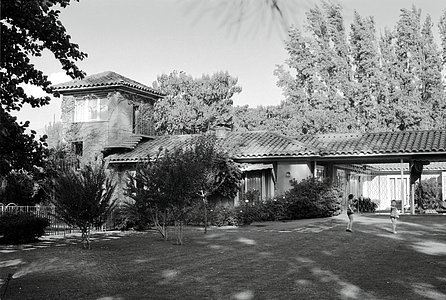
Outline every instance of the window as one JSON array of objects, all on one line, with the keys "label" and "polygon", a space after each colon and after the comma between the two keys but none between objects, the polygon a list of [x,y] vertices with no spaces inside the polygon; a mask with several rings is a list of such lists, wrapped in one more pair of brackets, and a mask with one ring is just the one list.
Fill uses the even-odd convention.
[{"label": "window", "polygon": [[319,180],[321,180],[325,178],[325,168],[326,167],[317,165],[316,168],[315,172],[316,170],[315,178]]},{"label": "window", "polygon": [[80,122],[97,121],[106,119],[107,108],[107,104],[104,99],[94,98],[88,99],[76,99],[75,103],[74,122]]}]

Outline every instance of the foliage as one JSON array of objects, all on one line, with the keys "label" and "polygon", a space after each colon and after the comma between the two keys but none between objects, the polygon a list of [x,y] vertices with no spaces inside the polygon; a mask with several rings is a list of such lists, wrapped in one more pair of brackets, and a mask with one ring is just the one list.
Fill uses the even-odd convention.
[{"label": "foliage", "polygon": [[[178,230],[177,243],[182,244],[181,230],[185,222],[200,222],[197,220],[191,221],[190,212],[194,209],[204,209],[202,217],[207,215],[208,210],[207,205],[208,197],[214,196],[235,197],[241,175],[239,170],[233,161],[229,159],[227,155],[219,151],[214,137],[208,136],[200,136],[182,148],[176,148],[170,151],[159,152],[158,156],[137,167],[135,175],[129,175],[129,181],[127,187],[127,195],[135,201],[134,205],[141,215],[149,215],[152,222],[165,239],[167,239],[166,225],[168,218],[173,218]],[[206,217],[202,221],[207,224]]]},{"label": "foliage", "polygon": [[378,207],[378,204],[372,201],[370,198],[366,197],[359,197],[355,206],[358,208],[359,212],[364,212],[373,213],[375,212],[377,207]]},{"label": "foliage", "polygon": [[125,203],[120,207],[113,211],[113,216],[112,220],[113,224],[113,228],[120,230],[126,230],[133,229],[139,231],[147,230],[150,226],[151,222],[150,215],[144,213],[139,209],[135,203]]},{"label": "foliage", "polygon": [[285,193],[285,200],[287,203],[287,219],[294,219],[313,218],[322,217],[327,217],[337,215],[340,213],[340,205],[342,197],[343,197],[341,189],[331,184],[327,180],[321,181],[314,178],[307,178],[298,183],[294,181],[292,189]]},{"label": "foliage", "polygon": [[421,180],[421,183],[416,185],[415,190],[415,202],[418,207],[424,209],[428,208],[433,209],[437,208],[437,204],[442,198],[442,192],[441,187],[436,178],[428,178],[430,179]]},{"label": "foliage", "polygon": [[59,0],[47,1],[43,0],[31,1],[24,1],[12,0],[10,1],[1,1],[1,12],[0,29],[3,41],[8,41],[1,43],[0,76],[0,97],[1,101],[0,114],[0,122],[2,126],[0,133],[0,175],[5,175],[12,169],[24,169],[31,171],[34,166],[41,166],[42,158],[45,154],[45,136],[36,141],[34,130],[29,134],[24,131],[30,126],[28,121],[18,124],[16,117],[11,116],[10,112],[14,110],[20,110],[24,103],[36,108],[49,103],[49,96],[37,98],[26,95],[21,85],[26,83],[40,87],[48,94],[52,93],[49,79],[31,63],[30,56],[39,57],[48,49],[62,65],[67,74],[74,78],[80,78],[84,75],[74,63],[85,58],[86,54],[78,50],[78,45],[71,43],[70,38],[59,19],[59,10],[52,8],[56,6],[64,8],[69,5],[70,0]]},{"label": "foliage", "polygon": [[6,185],[4,190],[0,195],[1,202],[5,204],[12,203],[23,206],[31,206],[35,204],[33,197],[35,193],[34,184],[31,175],[25,172],[17,172],[13,171],[5,177],[6,181]]},{"label": "foliage", "polygon": [[94,166],[86,165],[79,171],[69,168],[59,171],[52,184],[48,184],[48,190],[53,193],[52,203],[55,205],[57,217],[66,223],[70,225],[79,227],[82,233],[82,239],[84,243],[84,247],[90,248],[90,233],[92,228],[100,226],[104,224],[114,207],[116,202],[112,198],[115,186],[107,175],[103,166]]},{"label": "foliage", "polygon": [[233,102],[232,98],[234,94],[241,92],[241,87],[237,85],[237,78],[231,76],[226,72],[218,72],[210,76],[205,74],[200,78],[194,78],[186,73],[173,71],[169,75],[165,74],[158,76],[157,81],[153,84],[155,88],[159,89],[168,95],[156,103],[154,109],[154,115],[157,134],[189,134],[202,133],[214,128],[216,125],[232,125],[232,116],[230,112]]},{"label": "foliage", "polygon": [[0,215],[0,235],[4,235],[0,242],[18,244],[32,242],[36,240],[39,237],[43,236],[45,232],[45,228],[49,226],[49,220],[45,218],[38,217],[31,214],[17,213],[19,214],[7,213]]},{"label": "foliage", "polygon": [[309,8],[306,15],[306,24],[301,29],[291,28],[285,46],[288,56],[284,64],[277,67],[274,73],[278,77],[277,85],[282,88],[285,99],[280,105],[254,108],[238,107],[233,108],[234,120],[234,128],[241,131],[248,130],[271,130],[288,135],[336,132],[359,132],[433,129],[446,128],[446,98],[444,94],[444,79],[441,74],[446,62],[446,9],[443,13],[439,23],[439,30],[442,49],[440,51],[435,41],[433,32],[434,24],[429,16],[422,20],[419,10],[414,7],[410,9],[402,9],[394,30],[386,30],[378,34],[373,17],[363,17],[358,12],[354,12],[348,36],[344,24],[342,6],[326,1],[321,1],[319,5]]}]

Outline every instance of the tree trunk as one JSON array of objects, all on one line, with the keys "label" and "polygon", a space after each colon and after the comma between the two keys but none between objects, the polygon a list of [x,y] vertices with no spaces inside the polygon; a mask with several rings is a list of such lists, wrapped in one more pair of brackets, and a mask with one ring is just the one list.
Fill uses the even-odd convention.
[{"label": "tree trunk", "polygon": [[208,222],[207,209],[207,198],[205,198],[207,197],[203,198],[204,204],[204,233],[207,234],[207,226]]}]

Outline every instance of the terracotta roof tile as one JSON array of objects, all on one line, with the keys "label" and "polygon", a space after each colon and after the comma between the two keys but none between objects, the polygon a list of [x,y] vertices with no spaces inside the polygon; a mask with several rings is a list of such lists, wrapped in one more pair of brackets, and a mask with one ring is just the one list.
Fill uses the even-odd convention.
[{"label": "terracotta roof tile", "polygon": [[331,155],[368,155],[379,154],[402,153],[442,152],[446,152],[446,130],[428,130],[424,131],[411,131],[389,132],[354,134],[335,134],[313,135],[307,135],[295,137],[295,139],[303,143],[308,144],[320,150],[322,156]]},{"label": "terracotta roof tile", "polygon": [[101,73],[90,75],[82,79],[78,79],[63,83],[59,84],[53,86],[53,89],[60,92],[83,89],[90,88],[104,87],[111,86],[124,86],[135,89],[147,92],[161,96],[165,96],[161,92],[133,80],[111,71],[107,71]]},{"label": "terracotta roof tile", "polygon": [[[446,130],[433,130],[427,131],[387,132],[378,133],[306,135],[292,138],[271,132],[263,131],[239,132],[228,132],[226,137],[220,140],[224,149],[235,159],[264,158],[286,158],[308,157],[317,158],[331,156],[353,156],[358,155],[369,156],[387,154],[428,153],[441,153],[446,152]],[[117,162],[129,162],[147,159],[148,156],[155,157],[160,149],[172,149],[176,147],[180,147],[198,135],[169,135],[156,137],[139,144],[131,152],[111,155],[109,160]]]},{"label": "terracotta roof tile", "polygon": [[[302,157],[316,155],[317,149],[307,145],[298,142],[293,139],[275,133],[269,132],[253,131],[255,132],[228,132],[226,138],[221,139],[220,142],[224,150],[228,152],[232,158],[240,159],[247,158],[272,157]],[[145,160],[149,157],[155,157],[160,149],[172,149],[176,147],[180,147],[198,135],[168,135],[164,136],[160,136],[137,145],[133,151],[126,153],[109,155],[110,161],[128,162]]]}]

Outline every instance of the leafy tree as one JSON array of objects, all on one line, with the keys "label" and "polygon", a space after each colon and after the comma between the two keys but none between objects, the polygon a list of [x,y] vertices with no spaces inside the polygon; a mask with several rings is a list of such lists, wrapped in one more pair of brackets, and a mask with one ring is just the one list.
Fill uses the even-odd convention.
[{"label": "leafy tree", "polygon": [[48,184],[47,191],[52,194],[52,202],[55,206],[56,216],[63,221],[72,226],[77,226],[81,231],[84,248],[91,248],[90,241],[91,229],[96,227],[103,226],[115,205],[115,200],[112,199],[115,187],[111,180],[107,175],[103,166],[94,166],[86,165],[79,171],[69,168],[59,171],[53,182]]},{"label": "leafy tree", "polygon": [[20,171],[11,171],[5,178],[5,182],[6,184],[4,190],[0,194],[0,200],[3,204],[14,203],[20,206],[31,206],[36,204],[34,197],[36,191],[33,180],[32,174],[26,172]]},{"label": "leafy tree", "polygon": [[356,119],[353,127],[361,131],[366,131],[382,129],[384,127],[380,119],[382,111],[384,93],[385,89],[382,87],[383,83],[383,73],[381,69],[379,51],[378,45],[376,37],[375,24],[372,17],[362,18],[355,10],[353,23],[351,25],[350,40],[353,66],[355,70],[353,87],[354,87],[351,106],[352,112]]},{"label": "leafy tree", "polygon": [[218,72],[210,76],[205,74],[200,78],[195,79],[191,76],[183,72],[179,72],[174,71],[168,75],[164,74],[158,77],[157,81],[153,85],[168,95],[156,103],[154,109],[154,115],[156,127],[158,134],[187,134],[202,133],[218,125],[232,125],[232,116],[230,112],[233,102],[232,98],[235,93],[241,93],[241,88],[237,84],[237,78],[232,77],[226,72]]},{"label": "leafy tree", "polygon": [[231,159],[227,155],[218,149],[218,145],[215,136],[209,135],[205,135],[200,137],[195,141],[193,146],[194,156],[194,161],[198,168],[195,172],[195,186],[203,201],[204,207],[204,215],[205,233],[207,233],[207,226],[208,222],[207,215],[209,198],[214,197],[234,198],[236,196],[240,180],[241,180],[241,171]]},{"label": "leafy tree", "polygon": [[[429,15],[421,26],[421,12],[415,7],[402,10],[394,31],[387,30],[377,39],[374,22],[372,17],[363,18],[355,11],[349,39],[347,40],[339,5],[322,1],[320,6],[316,5],[307,12],[307,25],[303,31],[293,28],[289,31],[289,40],[285,42],[289,57],[285,62],[286,67],[278,66],[274,72],[278,78],[278,86],[284,90],[285,101],[279,108],[293,111],[292,115],[297,121],[286,117],[287,111],[279,111],[275,118],[298,128],[292,132],[315,133],[357,131],[397,130],[442,128],[446,127],[444,84],[441,73],[444,66],[432,34],[433,25]],[[446,44],[446,12],[439,24],[442,45]]]},{"label": "leafy tree", "polygon": [[143,165],[138,167],[134,175],[129,175],[129,180],[127,193],[135,202],[135,206],[140,210],[150,215],[155,226],[165,239],[167,239],[166,225],[168,216],[172,217],[175,223],[178,244],[183,244],[183,226],[189,212],[201,200],[205,205],[210,197],[215,196],[234,198],[236,194],[239,181],[241,177],[240,171],[230,159],[218,149],[215,138],[207,136],[202,136],[194,139],[182,148],[176,148],[169,151],[160,152],[158,156]]},{"label": "leafy tree", "polygon": [[51,94],[51,83],[43,72],[36,69],[29,57],[40,57],[44,51],[49,50],[61,64],[66,73],[73,78],[80,78],[85,75],[77,68],[75,61],[85,59],[86,54],[78,50],[78,45],[71,43],[70,38],[59,19],[59,11],[53,7],[58,6],[64,8],[69,5],[70,0],[47,0],[26,1],[13,0],[9,1],[1,1],[1,11],[0,28],[2,35],[0,67],[0,99],[1,104],[0,111],[0,119],[2,126],[0,132],[0,175],[5,175],[12,169],[29,169],[33,166],[41,164],[41,159],[44,155],[44,138],[35,141],[35,131],[28,135],[25,131],[29,126],[29,122],[18,124],[16,118],[10,115],[11,110],[19,110],[25,103],[37,108],[50,102],[50,96],[36,98],[25,93],[20,84],[29,84],[41,87],[46,92]]}]

